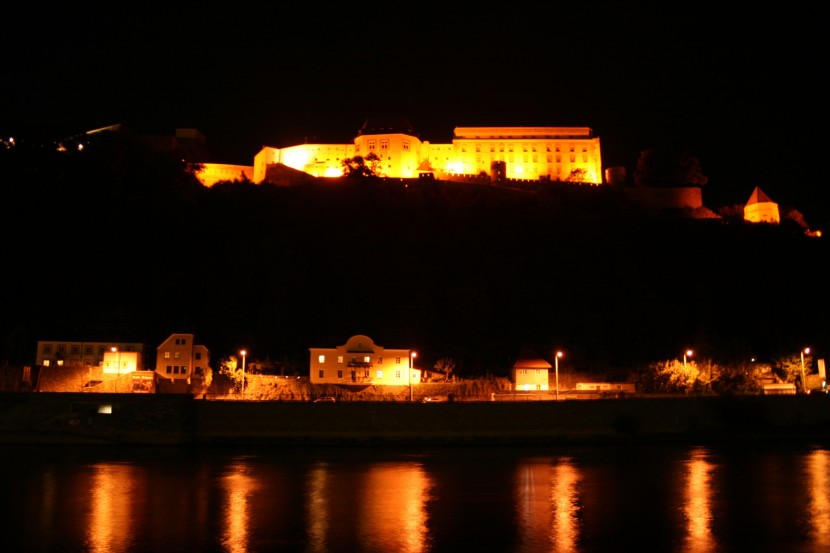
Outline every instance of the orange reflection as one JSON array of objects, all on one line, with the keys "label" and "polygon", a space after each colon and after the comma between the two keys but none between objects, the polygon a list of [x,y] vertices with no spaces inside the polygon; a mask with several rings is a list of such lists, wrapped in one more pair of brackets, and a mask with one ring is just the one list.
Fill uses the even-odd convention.
[{"label": "orange reflection", "polygon": [[[578,487],[580,480],[580,473],[571,463],[569,459],[563,459],[552,467],[549,460],[533,460],[520,466],[516,486],[518,518],[523,549],[565,552],[576,551],[580,533],[579,513],[581,508]],[[544,544],[536,543],[540,540],[546,540]]]},{"label": "orange reflection", "polygon": [[90,494],[90,509],[87,533],[88,544],[90,552],[109,553],[116,551],[128,551],[135,527],[132,511],[136,476],[134,466],[103,464],[93,466],[94,473],[91,479]]},{"label": "orange reflection", "polygon": [[257,487],[256,480],[248,475],[249,469],[248,465],[243,462],[238,462],[229,468],[232,472],[222,479],[223,486],[226,493],[225,524],[225,530],[223,536],[223,545],[225,550],[234,553],[240,553],[248,550],[249,532],[249,515],[250,509],[249,504],[251,496]]},{"label": "orange reflection", "polygon": [[693,450],[686,464],[686,475],[683,511],[687,525],[687,532],[686,541],[688,546],[686,550],[692,552],[715,551],[716,544],[712,535],[711,476],[714,467],[706,459],[706,452],[702,449]]},{"label": "orange reflection", "polygon": [[[307,504],[308,551],[321,552],[329,551],[344,539],[356,539],[360,544],[360,550],[418,553],[428,550],[427,540],[428,536],[426,505],[431,498],[431,481],[420,465],[415,463],[394,463],[369,466],[364,474],[356,478],[351,477],[351,486],[344,490],[342,481],[328,464],[320,464],[310,472],[307,490]],[[353,526],[342,523],[349,520],[356,520]]]},{"label": "orange reflection", "polygon": [[828,478],[828,468],[830,468],[830,452],[823,450],[818,450],[809,455],[807,462],[807,477],[809,497],[809,521],[813,538],[816,546],[830,547],[830,478]]},{"label": "orange reflection", "polygon": [[312,469],[309,476],[307,499],[307,510],[306,517],[309,536],[309,552],[321,552],[328,551],[327,540],[329,527],[328,522],[330,516],[326,493],[329,473],[324,463]]},{"label": "orange reflection", "polygon": [[361,532],[365,539],[366,550],[376,550],[395,551],[415,553],[425,551],[427,531],[425,505],[429,497],[430,482],[422,467],[412,464],[372,466],[366,478],[366,495],[362,501],[364,513],[360,520]]}]

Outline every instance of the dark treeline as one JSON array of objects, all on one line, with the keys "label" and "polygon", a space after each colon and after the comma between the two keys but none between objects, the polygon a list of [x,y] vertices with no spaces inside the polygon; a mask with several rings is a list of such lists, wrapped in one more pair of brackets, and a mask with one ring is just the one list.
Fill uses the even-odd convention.
[{"label": "dark treeline", "polygon": [[219,358],[246,347],[253,359],[276,361],[307,372],[308,348],[341,345],[353,334],[367,334],[381,346],[417,348],[422,364],[451,356],[461,377],[482,374],[506,375],[520,348],[531,347],[547,359],[556,348],[567,350],[569,366],[605,372],[678,356],[689,346],[702,356],[724,362],[791,354],[810,344],[819,356],[828,336],[828,296],[820,261],[827,258],[826,239],[807,238],[798,225],[747,225],[738,220],[692,218],[682,213],[649,213],[629,204],[622,189],[554,184],[522,192],[493,186],[441,182],[407,183],[364,179],[316,185],[279,186],[234,182],[203,188],[173,155],[145,150],[115,135],[82,153],[20,148],[1,150],[4,269],[2,360],[14,364],[32,363],[37,340],[143,341],[150,352],[172,332],[191,332]]}]

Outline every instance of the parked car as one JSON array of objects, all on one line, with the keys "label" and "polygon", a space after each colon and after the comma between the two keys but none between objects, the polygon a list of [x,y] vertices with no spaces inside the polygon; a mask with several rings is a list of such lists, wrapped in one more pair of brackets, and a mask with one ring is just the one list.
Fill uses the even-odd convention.
[{"label": "parked car", "polygon": [[318,398],[313,401],[315,403],[335,403],[336,401],[335,397],[329,396],[325,396]]},{"label": "parked car", "polygon": [[420,401],[423,403],[431,403],[444,402],[447,400],[446,399],[438,397],[426,396]]}]

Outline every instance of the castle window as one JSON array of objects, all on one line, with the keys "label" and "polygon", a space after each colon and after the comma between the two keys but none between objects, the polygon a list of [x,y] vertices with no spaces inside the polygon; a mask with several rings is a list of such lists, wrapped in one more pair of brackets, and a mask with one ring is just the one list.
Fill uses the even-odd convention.
[{"label": "castle window", "polygon": [[168,374],[172,374],[172,366],[168,366],[170,365],[166,366],[166,373]]},{"label": "castle window", "polygon": [[342,355],[337,357],[337,363],[339,364],[343,364],[344,360],[343,356]]},{"label": "castle window", "polygon": [[44,348],[44,353],[49,354],[52,352],[52,346],[50,345],[45,345]]},{"label": "castle window", "polygon": [[377,364],[383,364],[383,357],[378,357],[377,362]]},{"label": "castle window", "polygon": [[388,140],[386,139],[382,139],[380,142],[380,148],[384,150],[388,149]]},{"label": "castle window", "polygon": [[408,151],[409,150],[409,146],[410,144],[408,140],[403,140],[402,143],[402,148],[404,151]]},{"label": "castle window", "polygon": [[382,379],[383,377],[383,372],[382,370],[378,370],[376,374],[378,379]]},{"label": "castle window", "polygon": [[169,359],[170,357],[170,353],[169,351],[165,351],[164,354],[164,359]]},{"label": "castle window", "polygon": [[342,379],[343,377],[343,373],[342,369],[338,369],[337,371],[337,375],[338,379]]},{"label": "castle window", "polygon": [[78,354],[80,350],[78,345],[73,345],[71,348],[71,353],[76,355]]},{"label": "castle window", "polygon": [[583,157],[583,162],[587,162],[588,161],[588,157],[587,154],[584,154]]},{"label": "castle window", "polygon": [[324,371],[325,370],[321,369],[319,370],[318,371],[318,378],[323,379],[324,377]]},{"label": "castle window", "polygon": [[364,356],[363,361],[366,363],[370,363],[371,361],[371,360],[370,356]]},{"label": "castle window", "polygon": [[561,155],[557,155],[556,157],[556,161],[557,163],[561,163]]},{"label": "castle window", "polygon": [[90,355],[92,354],[92,347],[90,346],[86,346],[85,349],[85,354]]},{"label": "castle window", "polygon": [[318,362],[321,363],[325,363],[325,355],[319,355],[318,358]]},{"label": "castle window", "polygon": [[400,380],[401,378],[401,372],[400,370],[396,370],[395,373],[395,378],[396,380]]},{"label": "castle window", "polygon": [[174,358],[179,359],[180,357],[180,352],[175,352],[174,354]]},{"label": "castle window", "polygon": [[570,162],[573,163],[575,162],[575,157],[576,156],[572,155],[570,157]]},{"label": "castle window", "polygon": [[368,140],[368,148],[370,151],[375,149],[376,145],[376,143],[374,140],[370,140],[369,142]]}]

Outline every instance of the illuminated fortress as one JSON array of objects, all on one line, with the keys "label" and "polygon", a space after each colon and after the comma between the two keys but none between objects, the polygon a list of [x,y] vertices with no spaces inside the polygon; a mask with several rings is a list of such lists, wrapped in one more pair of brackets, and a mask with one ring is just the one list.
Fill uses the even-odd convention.
[{"label": "illuminated fortress", "polygon": [[372,153],[379,157],[380,176],[391,178],[417,178],[430,175],[442,180],[457,177],[487,175],[493,179],[544,180],[562,181],[569,180],[594,184],[602,183],[601,159],[599,138],[588,127],[455,127],[451,144],[434,144],[419,139],[409,122],[404,118],[379,119],[368,118],[352,144],[304,144],[282,148],[264,147],[254,157],[253,182],[258,183],[268,180],[270,170],[281,165],[318,177],[340,177],[344,171],[343,161],[360,156],[365,159]]}]

